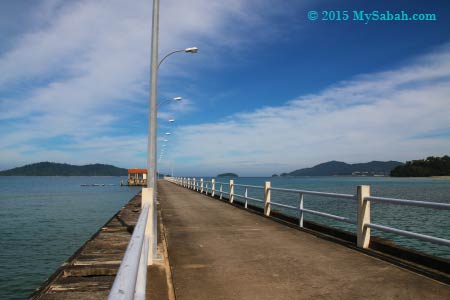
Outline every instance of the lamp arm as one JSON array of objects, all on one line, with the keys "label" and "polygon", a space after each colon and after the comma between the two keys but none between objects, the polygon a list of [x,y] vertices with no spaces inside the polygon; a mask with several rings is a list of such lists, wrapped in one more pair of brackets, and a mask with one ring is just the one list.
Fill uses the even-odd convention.
[{"label": "lamp arm", "polygon": [[163,57],[163,60],[162,58],[158,65],[158,70],[160,66],[166,58],[173,54],[180,52],[185,52],[184,48],[183,50],[177,50],[170,53]]}]

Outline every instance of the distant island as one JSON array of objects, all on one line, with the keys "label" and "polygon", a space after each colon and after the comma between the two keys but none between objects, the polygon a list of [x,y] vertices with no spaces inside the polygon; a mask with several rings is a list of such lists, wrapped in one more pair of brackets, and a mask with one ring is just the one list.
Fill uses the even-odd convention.
[{"label": "distant island", "polygon": [[239,177],[237,174],[233,173],[225,173],[217,175],[217,177]]},{"label": "distant island", "polygon": [[349,164],[344,162],[336,161],[329,161],[315,166],[310,168],[305,168],[293,171],[289,173],[283,173],[279,176],[350,176],[350,175],[357,176],[388,176],[392,170],[398,166],[404,165],[404,163],[396,161],[388,161],[384,162],[380,161],[372,161],[367,163],[363,163]]},{"label": "distant island", "polygon": [[103,164],[91,164],[79,166],[62,163],[46,162],[40,162],[2,171],[0,171],[0,176],[127,176],[127,169],[115,167],[115,166]]},{"label": "distant island", "polygon": [[442,157],[438,157],[430,156],[425,159],[419,160],[407,161],[405,165],[398,166],[391,171],[390,175],[394,177],[419,177],[442,176],[450,176],[450,157],[446,155]]}]

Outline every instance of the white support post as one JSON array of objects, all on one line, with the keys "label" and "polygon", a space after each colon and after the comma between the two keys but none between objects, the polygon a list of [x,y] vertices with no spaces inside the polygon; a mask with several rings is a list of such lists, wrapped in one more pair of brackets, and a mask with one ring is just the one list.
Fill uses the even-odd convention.
[{"label": "white support post", "polygon": [[193,189],[195,192],[196,188],[196,178],[193,178]]},{"label": "white support post", "polygon": [[204,191],[204,181],[202,177],[200,180],[200,193],[203,193]]},{"label": "white support post", "polygon": [[299,227],[303,228],[304,215],[303,211],[304,205],[304,197],[303,193],[300,193],[299,206]]},{"label": "white support post", "polygon": [[245,201],[245,209],[249,208],[248,207],[248,202],[247,198],[248,194],[248,187],[245,187],[245,191],[244,195]]},{"label": "white support post", "polygon": [[147,221],[145,228],[145,237],[144,241],[148,246],[148,256],[147,265],[152,265],[153,261],[154,253],[155,249],[153,249],[152,244],[153,237],[151,236],[154,231],[152,219],[154,207],[153,194],[153,188],[142,188],[141,201],[141,207],[149,206]]},{"label": "white support post", "polygon": [[361,248],[368,248],[370,243],[370,228],[366,225],[370,224],[370,201],[365,199],[366,197],[370,197],[370,186],[364,185],[360,185],[362,186],[357,186],[357,210],[358,208],[357,215],[357,246]]},{"label": "white support post", "polygon": [[215,193],[215,179],[213,179],[215,178],[211,179],[211,196],[214,197]]},{"label": "white support post", "polygon": [[220,198],[219,196],[220,200],[222,200],[223,192],[223,185],[224,184],[220,183],[220,188],[219,193],[220,191]]},{"label": "white support post", "polygon": [[231,203],[233,203],[234,199],[234,180],[230,180],[229,183],[229,189],[230,193],[229,198],[230,196],[229,201]]},{"label": "white support post", "polygon": [[264,187],[264,199],[265,203],[264,208],[264,212],[265,216],[270,216],[270,206],[271,190],[270,192],[271,183],[268,181],[266,181]]}]

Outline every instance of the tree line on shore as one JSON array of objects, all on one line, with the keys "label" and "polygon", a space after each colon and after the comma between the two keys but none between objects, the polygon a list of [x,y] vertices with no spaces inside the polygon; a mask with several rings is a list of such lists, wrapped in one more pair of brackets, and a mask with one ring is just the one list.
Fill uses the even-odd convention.
[{"label": "tree line on shore", "polygon": [[391,171],[390,176],[395,177],[419,177],[442,176],[450,176],[450,157],[446,155],[442,157],[429,156],[425,159],[417,160],[407,161],[405,165],[398,166]]}]

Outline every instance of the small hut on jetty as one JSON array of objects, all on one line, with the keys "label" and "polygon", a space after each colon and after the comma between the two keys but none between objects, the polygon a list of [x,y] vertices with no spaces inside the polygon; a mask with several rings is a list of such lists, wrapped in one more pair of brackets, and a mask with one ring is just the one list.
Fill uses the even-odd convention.
[{"label": "small hut on jetty", "polygon": [[127,184],[130,186],[146,186],[147,184],[147,169],[128,169],[128,175]]}]

